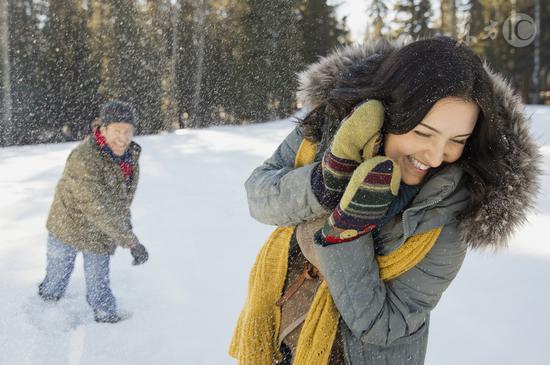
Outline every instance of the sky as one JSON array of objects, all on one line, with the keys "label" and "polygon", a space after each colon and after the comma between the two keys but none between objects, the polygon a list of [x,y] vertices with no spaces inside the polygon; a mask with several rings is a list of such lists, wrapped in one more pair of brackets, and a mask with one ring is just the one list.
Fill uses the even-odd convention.
[{"label": "sky", "polygon": [[347,16],[347,23],[350,30],[352,41],[362,41],[364,36],[367,20],[366,10],[369,2],[366,0],[331,0],[328,2],[332,5],[336,5],[341,4],[336,9],[338,16],[341,17]]}]

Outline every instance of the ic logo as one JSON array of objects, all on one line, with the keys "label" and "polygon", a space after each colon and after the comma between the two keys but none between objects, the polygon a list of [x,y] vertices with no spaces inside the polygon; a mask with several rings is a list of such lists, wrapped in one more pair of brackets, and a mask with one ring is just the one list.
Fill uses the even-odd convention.
[{"label": "ic logo", "polygon": [[507,18],[503,24],[503,28],[502,29],[505,40],[511,45],[515,47],[525,47],[532,43],[538,30],[535,22],[529,15],[522,13],[517,13]]}]

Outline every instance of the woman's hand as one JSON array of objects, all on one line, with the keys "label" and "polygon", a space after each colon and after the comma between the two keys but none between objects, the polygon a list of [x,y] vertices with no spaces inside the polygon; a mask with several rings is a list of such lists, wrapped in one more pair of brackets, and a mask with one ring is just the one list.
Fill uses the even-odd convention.
[{"label": "woman's hand", "polygon": [[373,157],[378,151],[381,139],[380,131],[383,124],[384,110],[382,103],[376,100],[371,100],[358,105],[348,117],[344,119],[335,135],[331,146],[325,153],[320,167],[313,171],[311,181],[313,190],[319,202],[330,209],[334,209],[340,200],[354,171],[360,163]]},{"label": "woman's hand", "polygon": [[384,156],[377,156],[363,162],[354,172],[339,204],[329,217],[322,229],[316,232],[314,238],[315,243],[323,246],[350,241],[375,229],[386,213],[393,199],[398,193],[401,177],[400,168],[393,160]]}]

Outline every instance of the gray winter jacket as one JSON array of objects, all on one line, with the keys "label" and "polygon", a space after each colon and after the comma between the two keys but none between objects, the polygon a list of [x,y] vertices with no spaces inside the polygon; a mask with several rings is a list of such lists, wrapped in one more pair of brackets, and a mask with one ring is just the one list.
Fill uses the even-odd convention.
[{"label": "gray winter jacket", "polygon": [[[529,134],[527,123],[521,112],[521,106],[502,79],[488,70],[493,80],[498,103],[503,112],[499,114],[510,155],[504,157],[517,166],[516,175],[503,176],[502,185],[490,194],[473,217],[459,222],[455,215],[466,208],[469,192],[464,182],[462,169],[456,165],[447,165],[424,183],[420,191],[406,210],[392,219],[382,227],[375,243],[370,234],[344,244],[315,248],[320,267],[342,319],[340,329],[343,339],[346,362],[353,365],[360,364],[423,364],[426,352],[430,313],[460,269],[469,245],[473,247],[503,245],[514,230],[523,221],[537,189],[536,176],[539,160],[537,149]],[[301,168],[293,168],[295,156],[302,139],[302,132],[298,125],[263,165],[255,169],[245,184],[251,216],[263,223],[280,226],[294,225],[328,214],[326,210],[316,199],[311,189],[310,180],[312,170],[319,162],[324,147],[319,148],[315,163]],[[320,96],[333,85],[335,78],[355,61],[381,50],[377,43],[351,47],[322,60],[303,74],[301,80],[301,96],[308,106],[314,106]],[[411,236],[440,226],[444,226],[436,243],[423,260],[413,268],[395,279],[385,282],[380,279],[375,255],[387,255],[404,243]]]}]

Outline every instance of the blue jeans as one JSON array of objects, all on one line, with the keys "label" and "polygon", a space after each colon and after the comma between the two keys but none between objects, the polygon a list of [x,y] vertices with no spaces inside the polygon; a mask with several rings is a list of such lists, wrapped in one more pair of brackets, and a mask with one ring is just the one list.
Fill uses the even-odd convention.
[{"label": "blue jeans", "polygon": [[[98,314],[107,315],[116,313],[116,301],[110,288],[109,271],[110,256],[107,254],[97,254],[90,251],[82,251],[83,255],[85,279],[87,292],[86,297],[88,303],[94,311],[97,317]],[[39,286],[39,293],[43,298],[57,299],[61,298],[65,292],[71,275],[74,268],[74,263],[78,250],[67,244],[66,244],[49,234],[47,242],[47,261],[46,276]]]}]

